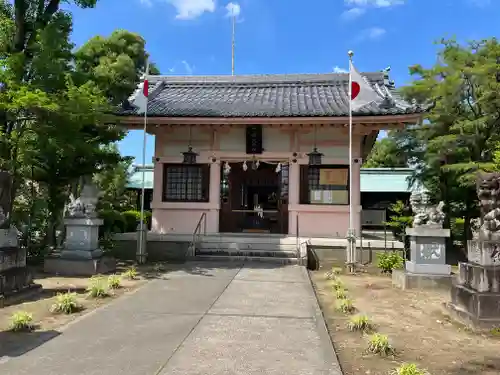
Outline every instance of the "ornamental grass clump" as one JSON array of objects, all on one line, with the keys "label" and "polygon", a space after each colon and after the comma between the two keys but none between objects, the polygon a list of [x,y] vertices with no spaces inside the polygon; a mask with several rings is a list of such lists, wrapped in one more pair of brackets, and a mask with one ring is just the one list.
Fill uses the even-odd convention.
[{"label": "ornamental grass clump", "polygon": [[325,273],[325,278],[328,280],[333,280],[339,275],[342,273],[342,268],[338,267],[331,267],[333,268],[329,271]]},{"label": "ornamental grass clump", "polygon": [[348,297],[347,291],[344,289],[338,289],[335,291],[335,295],[337,299],[347,299]]},{"label": "ornamental grass clump", "polygon": [[91,278],[90,279],[90,284],[87,289],[88,296],[92,298],[104,298],[109,296],[109,292],[105,280],[101,277],[93,277]]},{"label": "ornamental grass clump", "polygon": [[393,355],[395,352],[394,348],[391,345],[387,336],[379,333],[375,333],[369,336],[368,348],[368,352],[374,354],[378,354],[382,356],[386,356]]},{"label": "ornamental grass clump", "polygon": [[110,275],[109,277],[108,275],[107,284],[109,289],[117,289],[121,287],[121,277],[118,275]]},{"label": "ornamental grass clump", "polygon": [[428,375],[430,374],[426,371],[418,368],[416,364],[411,363],[411,364],[406,363],[393,370],[390,374],[393,375]]},{"label": "ornamental grass clump", "polygon": [[340,299],[336,301],[336,310],[341,312],[347,314],[353,313],[355,310],[352,300],[348,299]]},{"label": "ornamental grass clump", "polygon": [[33,322],[33,318],[32,314],[24,311],[18,311],[13,314],[10,319],[11,323],[10,324],[10,330],[16,332],[20,332],[24,331],[27,332],[34,330],[35,326]]},{"label": "ornamental grass clump", "polygon": [[55,303],[51,307],[50,311],[54,313],[58,313],[69,314],[77,312],[81,310],[82,306],[78,301],[77,297],[77,293],[73,292],[69,292],[65,293],[61,293],[57,294]]},{"label": "ornamental grass clump", "polygon": [[354,331],[367,332],[373,331],[374,327],[374,325],[369,318],[365,315],[358,315],[351,317],[347,325],[347,326],[350,331]]},{"label": "ornamental grass clump", "polygon": [[125,278],[129,280],[133,280],[137,279],[138,275],[138,272],[135,266],[132,266],[126,270],[122,275]]},{"label": "ornamental grass clump", "polygon": [[346,289],[344,285],[344,284],[340,278],[335,278],[332,282],[332,288],[335,290]]}]

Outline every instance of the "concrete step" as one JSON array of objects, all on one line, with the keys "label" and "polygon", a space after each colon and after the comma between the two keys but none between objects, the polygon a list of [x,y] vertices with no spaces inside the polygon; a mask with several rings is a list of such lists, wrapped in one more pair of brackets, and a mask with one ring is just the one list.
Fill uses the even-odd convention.
[{"label": "concrete step", "polygon": [[215,249],[231,251],[247,251],[251,250],[260,251],[296,251],[297,247],[297,244],[289,244],[269,243],[259,242],[255,243],[245,242],[207,242],[203,240],[196,245],[200,249]]},{"label": "concrete step", "polygon": [[299,264],[299,260],[296,258],[280,258],[270,257],[248,256],[242,256],[206,255],[196,255],[195,258],[196,260],[207,261],[216,261],[239,262],[260,262],[264,263],[285,264],[295,265]]},{"label": "concrete step", "polygon": [[241,256],[248,257],[257,257],[262,258],[266,257],[273,258],[297,258],[297,251],[291,251],[269,250],[257,250],[253,249],[247,250],[228,249],[208,248],[196,248],[196,255],[224,256],[237,257]]}]

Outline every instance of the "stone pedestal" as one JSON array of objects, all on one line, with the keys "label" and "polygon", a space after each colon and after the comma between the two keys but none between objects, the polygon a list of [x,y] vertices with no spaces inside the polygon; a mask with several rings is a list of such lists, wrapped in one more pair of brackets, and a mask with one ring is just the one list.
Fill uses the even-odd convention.
[{"label": "stone pedestal", "polygon": [[26,249],[19,248],[18,234],[17,229],[13,228],[7,229],[0,229],[0,307],[19,296],[30,290],[40,289],[39,285],[34,284],[31,272],[27,267],[26,260],[27,258]]},{"label": "stone pedestal", "polygon": [[459,263],[459,274],[451,290],[451,303],[447,305],[453,313],[460,318],[470,324],[478,328],[489,328],[500,326],[500,242],[476,239],[468,241],[468,255],[469,263]]},{"label": "stone pedestal", "polygon": [[451,271],[451,266],[446,264],[446,238],[450,236],[450,230],[425,226],[406,229],[406,234],[410,236],[410,260],[406,262],[404,271],[397,271],[393,272],[393,284],[403,289],[433,287],[442,287],[447,288],[451,287],[452,282]]},{"label": "stone pedestal", "polygon": [[103,220],[98,218],[77,217],[75,218],[67,218],[63,221],[66,227],[66,235],[64,248],[58,252],[51,255],[45,259],[44,271],[50,273],[54,273],[62,275],[74,275],[89,276],[97,274],[111,272],[116,269],[116,261],[112,258],[103,256],[103,252],[99,246],[99,226],[103,225]]}]

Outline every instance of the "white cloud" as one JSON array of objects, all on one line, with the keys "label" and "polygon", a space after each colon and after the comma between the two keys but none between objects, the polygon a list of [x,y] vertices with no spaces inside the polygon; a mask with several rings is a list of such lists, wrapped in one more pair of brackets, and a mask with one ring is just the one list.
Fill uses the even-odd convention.
[{"label": "white cloud", "polygon": [[406,0],[344,0],[344,1],[347,6],[354,7],[371,7],[382,8],[395,6],[404,4]]},{"label": "white cloud", "polygon": [[491,5],[491,0],[467,0],[468,3],[474,6],[481,7],[485,7]]},{"label": "white cloud", "polygon": [[346,20],[352,20],[361,16],[366,12],[366,9],[364,8],[354,7],[342,13],[342,18]]},{"label": "white cloud", "polygon": [[235,3],[231,2],[227,4],[225,8],[226,10],[226,17],[233,17],[238,18],[241,13],[241,6],[237,3]]},{"label": "white cloud", "polygon": [[367,40],[377,40],[384,36],[385,35],[387,31],[385,29],[378,27],[373,27],[371,28],[365,29],[360,32],[355,40],[357,42],[359,42]]},{"label": "white cloud", "polygon": [[183,65],[187,74],[190,75],[192,75],[194,71],[194,66],[192,66],[186,61],[184,60],[180,62],[183,64]]},{"label": "white cloud", "polygon": [[333,68],[333,72],[336,73],[348,73],[348,70],[338,67],[340,66],[336,66]]},{"label": "white cloud", "polygon": [[214,13],[216,6],[216,0],[167,0],[167,2],[176,8],[177,13],[176,18],[183,20],[189,20],[194,19],[200,16],[206,12]]},{"label": "white cloud", "polygon": [[140,0],[140,3],[148,7],[151,7],[152,5],[152,1],[150,0]]},{"label": "white cloud", "polygon": [[371,28],[366,30],[368,38],[371,39],[377,39],[381,37],[385,34],[386,34],[386,30],[382,28],[378,27],[373,27]]}]

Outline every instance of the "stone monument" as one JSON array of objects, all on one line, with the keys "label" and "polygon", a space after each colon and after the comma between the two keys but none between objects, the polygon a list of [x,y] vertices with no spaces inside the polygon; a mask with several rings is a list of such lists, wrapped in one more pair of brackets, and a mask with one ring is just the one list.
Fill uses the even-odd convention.
[{"label": "stone monument", "polygon": [[472,239],[468,241],[468,262],[459,262],[459,271],[457,279],[451,290],[451,302],[448,306],[450,310],[471,325],[480,328],[489,328],[500,325],[500,173],[486,173],[478,176],[477,189],[480,211],[480,217],[471,221],[473,234]]},{"label": "stone monument", "polygon": [[39,289],[39,285],[33,283],[32,275],[26,264],[27,256],[27,249],[19,247],[18,230],[10,224],[9,216],[11,211],[11,191],[12,179],[8,172],[0,171],[0,307],[22,292],[35,289]]},{"label": "stone monument", "polygon": [[113,258],[105,257],[102,250],[99,246],[99,227],[103,224],[103,220],[97,216],[96,208],[99,192],[93,183],[86,183],[82,189],[80,197],[75,199],[73,195],[70,196],[70,201],[67,206],[64,222],[66,229],[66,235],[63,247],[45,259],[44,270],[49,273],[56,273],[62,275],[80,275],[84,276],[110,272],[114,271],[116,267],[116,262]]},{"label": "stone monument", "polygon": [[443,223],[445,216],[442,210],[445,203],[441,202],[437,205],[431,205],[429,197],[427,193],[413,193],[410,198],[410,202],[414,216],[412,228],[406,228],[406,234],[410,236],[410,260],[406,261],[405,270],[396,270],[393,273],[393,284],[405,289],[417,287],[439,287],[441,286],[449,288],[451,285],[451,266],[446,264],[446,238],[450,236],[450,229],[443,229]]}]

